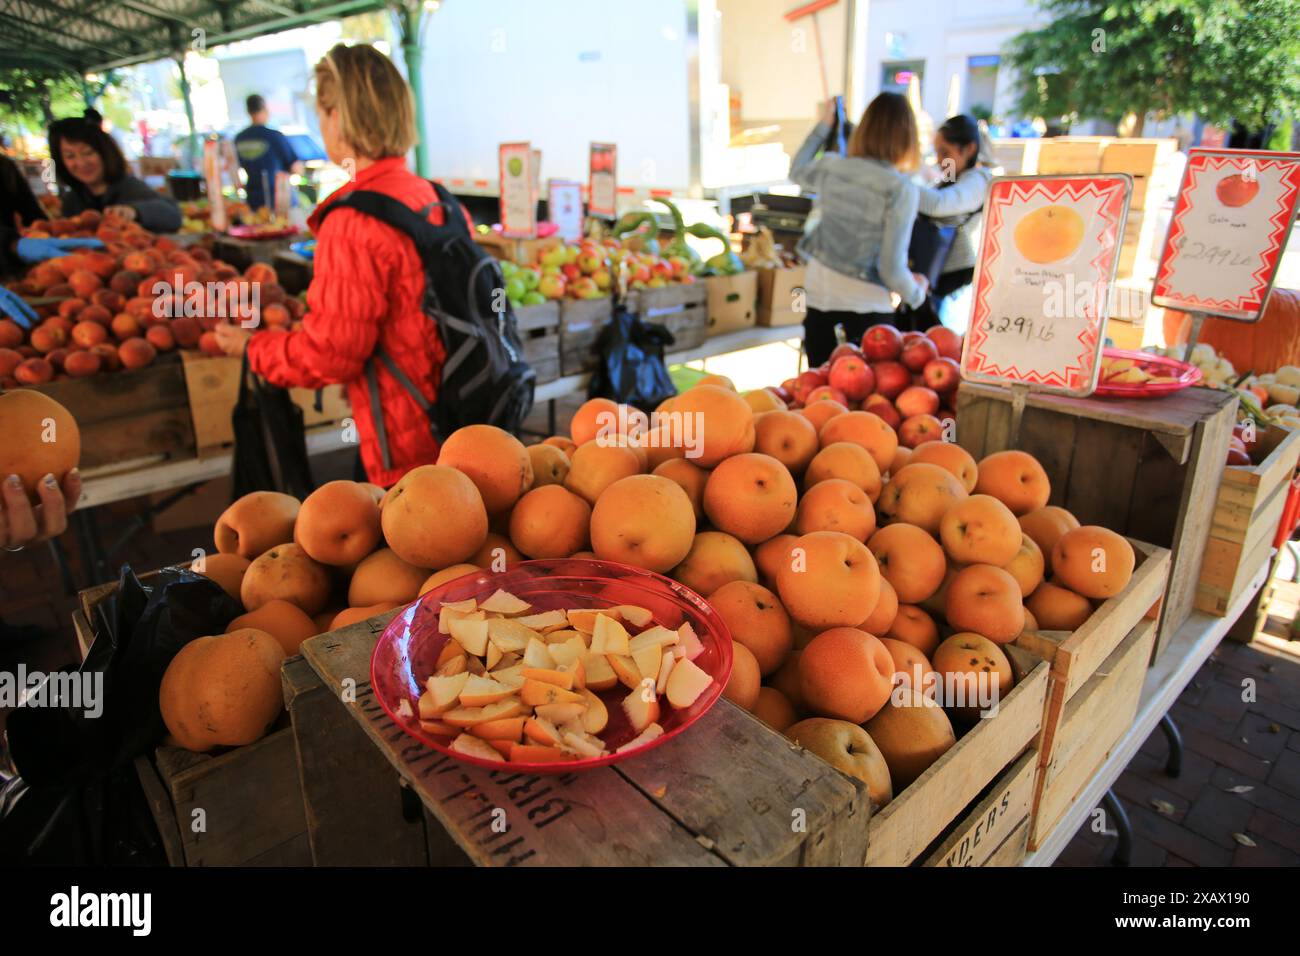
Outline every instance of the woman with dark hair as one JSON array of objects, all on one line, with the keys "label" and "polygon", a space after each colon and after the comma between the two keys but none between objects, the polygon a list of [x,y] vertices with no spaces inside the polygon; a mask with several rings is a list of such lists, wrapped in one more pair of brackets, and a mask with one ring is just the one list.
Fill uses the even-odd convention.
[{"label": "woman with dark hair", "polygon": [[934,145],[941,172],[941,183],[936,187],[922,186],[919,192],[919,212],[936,220],[939,226],[956,226],[956,234],[935,286],[931,293],[936,311],[942,319],[946,304],[972,282],[977,252],[975,239],[996,163],[992,153],[992,144],[975,119],[963,114],[951,117],[935,132]]},{"label": "woman with dark hair", "polygon": [[820,121],[793,158],[789,177],[803,189],[816,194],[817,225],[801,239],[798,248],[807,265],[806,282],[805,350],[811,368],[824,363],[837,345],[837,327],[842,326],[848,343],[859,344],[869,326],[894,322],[894,304],[891,293],[913,308],[924,302],[928,286],[924,277],[908,271],[907,252],[918,204],[917,187],[906,174],[917,167],[919,146],[915,116],[907,99],[896,94],[882,93],[872,100],[851,135],[845,155],[827,154],[814,158],[828,137],[835,114],[835,100],[827,101]]},{"label": "woman with dark hair", "polygon": [[139,223],[145,229],[162,233],[177,232],[182,226],[182,214],[175,201],[156,192],[141,180],[129,174],[126,162],[118,146],[109,134],[80,118],[56,121],[49,130],[49,145],[60,189],[63,216],[70,217],[87,210],[95,210]]}]

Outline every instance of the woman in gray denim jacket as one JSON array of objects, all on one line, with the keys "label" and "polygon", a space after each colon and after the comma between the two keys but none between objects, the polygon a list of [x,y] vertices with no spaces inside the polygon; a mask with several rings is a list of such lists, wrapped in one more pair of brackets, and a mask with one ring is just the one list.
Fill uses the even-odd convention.
[{"label": "woman in gray denim jacket", "polygon": [[790,176],[803,190],[814,193],[820,218],[813,230],[804,236],[797,247],[808,264],[805,348],[811,368],[826,362],[837,343],[836,326],[843,326],[847,341],[858,345],[869,326],[894,322],[891,292],[910,307],[920,306],[928,292],[925,278],[908,270],[907,253],[918,204],[918,188],[904,172],[916,168],[919,149],[916,121],[909,103],[900,94],[882,93],[871,102],[851,135],[846,156],[829,154],[814,158],[829,134],[834,102],[829,102],[823,117],[794,156]]}]

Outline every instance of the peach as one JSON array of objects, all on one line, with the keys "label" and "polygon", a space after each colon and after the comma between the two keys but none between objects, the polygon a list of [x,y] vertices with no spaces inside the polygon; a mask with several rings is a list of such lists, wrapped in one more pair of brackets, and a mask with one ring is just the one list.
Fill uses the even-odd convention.
[{"label": "peach", "polygon": [[858,628],[878,637],[888,633],[898,613],[899,603],[894,588],[882,574],[880,585],[880,592],[877,604],[870,616],[858,625]]},{"label": "peach", "polygon": [[940,538],[950,558],[959,563],[983,563],[1004,566],[1013,560],[1020,549],[1023,535],[1015,517],[1001,501],[988,495],[976,494],[954,503],[944,514],[940,523]]},{"label": "peach", "polygon": [[988,494],[1001,500],[1016,516],[1021,516],[1047,505],[1051,490],[1050,482],[1041,464],[1032,456],[1022,451],[1008,450],[988,455],[978,463],[977,493]]},{"label": "peach", "polygon": [[796,533],[802,535],[817,531],[841,531],[864,543],[876,530],[875,511],[867,495],[859,486],[845,479],[833,478],[819,482],[807,490],[799,503],[795,524]]},{"label": "peach", "polygon": [[995,706],[1014,687],[1014,677],[1010,663],[1004,651],[995,643],[976,633],[963,632],[950,635],[933,654],[933,667],[944,679],[943,687],[948,697],[944,702],[950,712],[970,722],[979,718],[982,710],[981,702],[986,702],[989,707]]},{"label": "peach", "polygon": [[704,492],[710,473],[684,458],[674,458],[662,462],[655,467],[652,473],[669,479],[678,484],[690,499],[696,518],[697,524],[703,523],[704,515]]},{"label": "peach", "polygon": [[360,607],[352,607],[341,610],[332,618],[328,630],[335,631],[380,615],[401,606],[393,603],[381,603],[373,605]]},{"label": "peach", "polygon": [[790,651],[782,665],[770,679],[769,684],[782,693],[800,715],[806,713],[807,708],[802,696],[799,662],[803,649],[796,647]]},{"label": "peach", "polygon": [[1019,516],[1018,520],[1024,533],[1028,535],[1038,546],[1044,558],[1045,571],[1051,571],[1051,555],[1058,539],[1068,531],[1081,527],[1076,517],[1063,507],[1048,505]]},{"label": "peach", "polygon": [[778,410],[759,416],[755,421],[755,451],[776,458],[794,475],[802,474],[819,451],[819,440],[817,430],[809,419],[797,412]]},{"label": "peach", "polygon": [[358,563],[352,574],[347,593],[349,607],[362,607],[382,603],[404,605],[416,599],[423,584],[429,575],[428,569],[414,566],[404,561],[389,548],[381,548],[367,556]]},{"label": "peach", "polygon": [[891,462],[888,472],[889,475],[895,475],[904,467],[908,464],[913,455],[914,449],[905,446],[900,444]]},{"label": "peach", "polygon": [[407,472],[387,493],[381,509],[381,526],[388,545],[406,562],[415,566],[437,569],[464,562],[482,546],[488,531],[488,519],[481,495],[473,481],[458,470],[440,465],[424,465]]},{"label": "peach", "polygon": [[757,660],[745,645],[733,641],[733,665],[731,673],[722,695],[744,710],[752,710],[757,702],[761,684],[760,669]]},{"label": "peach", "polygon": [[1035,589],[1026,602],[1027,610],[1033,617],[1038,629],[1052,631],[1074,631],[1083,625],[1092,614],[1093,608],[1087,598],[1067,588],[1044,581]]},{"label": "peach", "polygon": [[864,491],[873,505],[878,501],[883,485],[882,474],[873,457],[863,446],[849,442],[834,442],[822,448],[811,461],[804,476],[804,489],[810,489],[818,483],[830,479],[842,479],[852,482]]},{"label": "peach", "polygon": [[868,733],[861,727],[846,721],[824,718],[808,718],[789,726],[785,732],[789,739],[846,775],[860,780],[866,787],[873,815],[893,799],[893,789],[888,768],[882,755]]},{"label": "peach", "polygon": [[302,503],[295,527],[295,539],[314,560],[327,565],[350,566],[361,560],[379,545],[381,537],[380,514],[371,492],[357,481],[337,480],[326,483],[309,495]]},{"label": "peach", "polygon": [[157,354],[156,347],[150,342],[143,338],[136,337],[128,339],[119,346],[118,351],[121,362],[124,368],[131,369],[138,369],[147,366],[153,362]]},{"label": "peach", "polygon": [[488,570],[500,572],[512,569],[524,560],[524,556],[513,544],[507,535],[490,530],[483,544],[466,562]]},{"label": "peach", "polygon": [[895,667],[893,658],[879,639],[854,627],[833,627],[814,638],[802,652],[799,663],[801,693],[810,711],[818,715],[861,724],[870,719],[888,703]]},{"label": "peach", "polygon": [[438,465],[457,469],[471,479],[480,492],[484,506],[490,515],[508,510],[533,485],[533,472],[530,455],[520,441],[508,432],[493,425],[477,424],[463,427],[452,433],[441,446],[438,459]]},{"label": "peach", "polygon": [[159,352],[172,351],[175,347],[176,343],[174,334],[169,325],[155,325],[148,328],[145,333],[146,340]]},{"label": "peach", "polygon": [[510,537],[517,549],[530,558],[551,558],[566,557],[585,548],[590,537],[591,508],[587,501],[557,484],[546,484],[535,488],[525,494],[514,507],[510,520]]},{"label": "peach", "polygon": [[691,387],[694,388],[707,385],[736,391],[734,381],[727,376],[718,374],[710,374],[702,377]]},{"label": "peach", "polygon": [[806,406],[796,412],[809,421],[819,433],[824,425],[831,419],[837,416],[845,414],[849,411],[847,407],[834,400],[822,400]]},{"label": "peach", "polygon": [[108,331],[104,326],[94,321],[80,321],[73,328],[71,335],[72,341],[83,348],[87,349],[108,339]]},{"label": "peach", "polygon": [[[661,573],[667,572],[682,562],[691,551],[696,526],[693,508],[689,498],[679,485],[663,476],[635,474],[615,481],[606,488],[593,508],[590,531],[592,549],[601,559],[621,562]],[[629,454],[625,449],[613,449]]]},{"label": "peach", "polygon": [[1089,525],[1070,530],[1060,537],[1053,548],[1051,565],[1055,578],[1059,583],[1088,598],[1103,600],[1119,594],[1128,584],[1132,576],[1136,562],[1134,550],[1124,537],[1107,528]]},{"label": "peach", "polygon": [[944,468],[929,463],[910,463],[884,486],[877,505],[878,511],[889,523],[902,522],[918,526],[934,536],[938,534],[943,515],[955,504],[967,498],[967,493],[957,478]]},{"label": "peach", "polygon": [[774,536],[753,549],[752,554],[762,582],[769,587],[774,587],[778,565],[789,560],[790,547],[798,540],[796,535],[787,533]]},{"label": "peach", "polygon": [[957,742],[950,720],[943,709],[928,696],[913,688],[902,688],[864,727],[879,749],[887,765],[896,795],[918,778]]},{"label": "peach", "polygon": [[798,721],[798,714],[790,700],[778,689],[768,686],[761,686],[751,712],[756,717],[776,730],[783,733]]},{"label": "peach", "polygon": [[577,449],[577,444],[570,438],[566,436],[551,436],[543,440],[542,444],[556,447],[563,451],[567,458],[572,458],[572,454]]},{"label": "peach", "polygon": [[237,554],[216,553],[205,555],[200,562],[196,561],[189,565],[191,569],[218,584],[230,597],[239,602],[243,576],[251,563],[249,559]]},{"label": "peach", "polygon": [[296,521],[301,507],[297,498],[277,492],[260,491],[246,494],[228,506],[219,518],[214,529],[214,539],[218,552],[225,554],[237,554],[251,561],[275,546],[293,540]]},{"label": "peach", "polygon": [[765,541],[788,527],[795,515],[798,492],[794,481],[785,465],[771,456],[757,453],[746,453],[730,457],[720,462],[707,478],[703,502],[704,510],[714,527],[752,546]]},{"label": "peach", "polygon": [[610,399],[602,398],[593,398],[584,403],[575,413],[570,423],[569,433],[575,446],[580,446],[594,440],[603,429],[612,430],[620,419],[619,405]]},{"label": "peach", "polygon": [[69,353],[65,358],[63,364],[63,370],[70,377],[75,378],[91,376],[99,372],[102,366],[102,358],[99,353],[87,350],[80,350]]},{"label": "peach", "polygon": [[753,410],[735,391],[716,385],[697,385],[671,400],[668,414],[660,419],[661,444],[665,443],[665,436],[677,435],[684,443],[689,438],[689,447],[684,448],[685,457],[701,467],[712,468],[728,457],[753,451],[756,439]]},{"label": "peach", "polygon": [[882,575],[893,587],[901,604],[917,604],[931,596],[942,584],[947,566],[944,551],[935,539],[917,526],[900,523],[885,526],[874,533],[866,544],[877,560]]},{"label": "peach", "polygon": [[1002,566],[1017,582],[1020,588],[1022,597],[1026,597],[1036,589],[1043,580],[1045,569],[1044,556],[1032,538],[1022,532],[1020,548],[1013,559]]},{"label": "peach", "polygon": [[948,588],[945,607],[945,617],[950,626],[958,630],[978,633],[999,644],[1012,641],[1024,629],[1024,611],[1018,582],[1002,568],[985,564],[972,564],[958,572],[953,578]]},{"label": "peach", "polygon": [[819,435],[820,444],[823,448],[835,442],[848,441],[861,445],[870,453],[882,474],[888,469],[899,442],[897,434],[884,420],[871,412],[854,411],[833,417],[822,426]]},{"label": "peach", "polygon": [[912,450],[906,464],[925,462],[943,467],[959,479],[968,493],[973,492],[977,483],[979,473],[977,464],[972,456],[957,443],[940,441],[925,443]]},{"label": "peach", "polygon": [[742,542],[725,532],[707,531],[696,534],[684,558],[669,574],[675,580],[705,597],[732,581],[757,582],[757,570],[752,558]]},{"label": "peach", "polygon": [[13,372],[13,376],[18,383],[26,385],[36,385],[43,384],[52,380],[55,373],[54,366],[44,358],[26,358],[16,366]]},{"label": "peach", "polygon": [[742,393],[742,398],[749,404],[755,415],[773,411],[785,411],[787,406],[784,401],[768,388],[761,388]]},{"label": "peach", "polygon": [[269,634],[278,641],[288,656],[296,655],[303,641],[320,633],[312,618],[294,604],[282,599],[274,599],[263,604],[258,610],[235,617],[226,628],[226,633],[245,628],[253,628]]},{"label": "peach", "polygon": [[802,535],[792,546],[789,560],[780,565],[777,572],[777,591],[787,611],[793,619],[810,628],[854,627],[871,615],[879,599],[880,575],[875,558],[863,543],[845,533],[823,531]]},{"label": "peach", "polygon": [[553,445],[539,443],[527,447],[533,473],[533,488],[547,485],[563,485],[570,467],[569,457],[564,451]]},{"label": "peach", "polygon": [[922,609],[912,605],[899,605],[893,623],[883,636],[914,646],[921,654],[930,655],[939,644],[939,633],[937,623]]},{"label": "peach", "polygon": [[256,611],[271,600],[281,599],[293,604],[310,617],[325,608],[330,592],[330,576],[326,567],[311,559],[300,546],[289,543],[277,545],[254,559],[244,574],[241,585],[241,600],[246,610]]},{"label": "peach", "polygon": [[140,336],[142,332],[142,327],[139,320],[131,314],[122,311],[111,320],[110,328],[114,335],[121,341],[125,341]]},{"label": "peach", "polygon": [[783,663],[793,646],[790,618],[776,595],[767,588],[749,581],[735,580],[720,587],[709,595],[709,602],[726,623],[735,642],[748,648],[757,662],[761,674],[765,677],[775,673]]},{"label": "peach", "polygon": [[563,484],[566,489],[578,495],[594,506],[605,490],[618,481],[641,473],[642,466],[635,452],[628,448],[596,441],[590,441],[577,448],[571,457],[570,469]]},{"label": "peach", "polygon": [[925,654],[911,644],[892,638],[882,638],[881,642],[889,652],[894,664],[894,683],[905,684],[919,690],[925,690],[928,683],[932,682],[935,668]]},{"label": "peach", "polygon": [[467,575],[477,575],[485,573],[476,565],[465,563],[450,566],[434,573],[427,578],[420,587],[419,596],[422,596],[428,592],[446,583]]}]

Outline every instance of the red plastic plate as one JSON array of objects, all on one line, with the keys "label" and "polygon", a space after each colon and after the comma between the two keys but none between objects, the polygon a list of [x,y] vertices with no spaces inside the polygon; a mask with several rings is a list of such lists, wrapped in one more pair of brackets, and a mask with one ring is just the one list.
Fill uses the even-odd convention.
[{"label": "red plastic plate", "polygon": [[275,230],[266,230],[261,227],[249,225],[231,225],[227,231],[230,236],[236,238],[257,240],[282,238],[297,235],[300,231],[297,227],[289,226]]},{"label": "red plastic plate", "polygon": [[1199,383],[1202,378],[1202,371],[1195,366],[1170,357],[1166,357],[1147,352],[1107,348],[1103,350],[1103,357],[1134,360],[1153,373],[1178,376],[1175,382],[1128,384],[1111,384],[1099,383],[1093,395],[1105,397],[1140,398],[1154,398],[1181,390]]},{"label": "red plastic plate", "polygon": [[[731,633],[722,619],[696,592],[659,574],[621,564],[585,559],[553,559],[522,562],[503,574],[484,571],[459,578],[431,591],[396,616],[382,634],[371,659],[371,681],[377,697],[390,718],[408,734],[440,752],[467,763],[491,769],[546,774],[569,773],[615,764],[665,743],[684,732],[717,702],[729,678],[733,662]],[[438,615],[442,602],[487,598],[499,588],[532,603],[536,611],[634,604],[651,610],[655,623],[674,629],[689,621],[705,649],[693,662],[713,677],[713,684],[688,708],[676,709],[661,698],[661,737],[621,754],[616,749],[636,737],[620,705],[630,690],[621,684],[598,695],[609,711],[609,723],[599,735],[610,752],[604,756],[552,763],[494,762],[450,750],[451,738],[431,735],[422,729],[417,715],[400,716],[400,700],[407,700],[414,712],[425,682],[449,636],[438,632]]]}]

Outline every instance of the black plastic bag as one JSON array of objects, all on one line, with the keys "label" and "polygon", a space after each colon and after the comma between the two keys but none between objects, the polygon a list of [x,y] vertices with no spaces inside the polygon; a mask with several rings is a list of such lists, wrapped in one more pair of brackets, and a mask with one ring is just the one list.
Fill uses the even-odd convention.
[{"label": "black plastic bag", "polygon": [[647,413],[651,412],[662,402],[677,393],[664,360],[665,348],[674,343],[674,335],[663,326],[645,323],[621,304],[615,310],[612,320],[602,331],[594,349],[599,353],[599,363],[589,383],[588,397],[603,397],[636,407]]},{"label": "black plastic bag", "polygon": [[147,807],[140,813],[142,798],[132,763],[135,758],[152,750],[166,733],[159,708],[159,687],[165,670],[177,652],[194,638],[221,632],[241,609],[215,582],[185,568],[164,568],[146,589],[129,569],[124,567],[117,592],[97,607],[91,625],[96,639],[77,674],[95,682],[76,707],[24,706],[10,713],[6,731],[12,759],[21,776],[8,782],[0,793],[0,861],[83,862],[132,862],[158,842]]},{"label": "black plastic bag", "polygon": [[287,390],[272,385],[249,371],[246,353],[242,365],[238,399],[232,414],[234,445],[232,468],[232,494],[235,499],[254,491],[279,491],[301,498],[307,497],[314,489],[306,447],[303,411],[291,400]]}]

